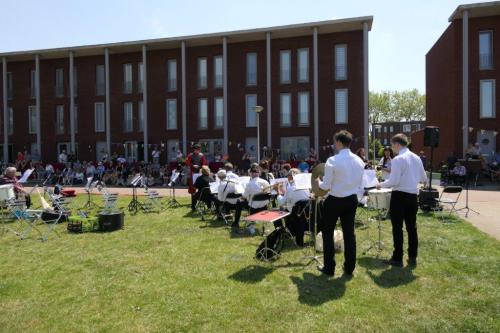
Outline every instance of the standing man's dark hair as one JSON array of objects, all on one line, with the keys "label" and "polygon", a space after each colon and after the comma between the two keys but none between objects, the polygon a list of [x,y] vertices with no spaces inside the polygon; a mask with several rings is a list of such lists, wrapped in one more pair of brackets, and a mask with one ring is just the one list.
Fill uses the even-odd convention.
[{"label": "standing man's dark hair", "polygon": [[341,130],[334,135],[334,139],[336,142],[340,142],[345,147],[350,147],[350,145],[353,139],[352,136],[352,134],[346,130]]},{"label": "standing man's dark hair", "polygon": [[401,146],[406,147],[408,146],[409,142],[408,138],[405,134],[401,133],[394,135],[391,140],[392,143],[399,143]]}]

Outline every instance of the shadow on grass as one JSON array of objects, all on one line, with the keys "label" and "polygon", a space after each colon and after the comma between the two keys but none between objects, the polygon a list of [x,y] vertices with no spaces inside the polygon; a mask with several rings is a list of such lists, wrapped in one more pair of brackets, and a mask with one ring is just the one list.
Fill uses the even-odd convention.
[{"label": "shadow on grass", "polygon": [[[412,282],[419,277],[413,274],[413,270],[414,268],[410,266],[400,267],[389,266],[385,264],[379,259],[367,257],[363,257],[358,259],[358,263],[363,267],[367,268],[366,272],[369,277],[379,286],[383,288],[392,288],[408,284]],[[384,269],[380,274],[376,274],[371,270],[379,270]]]},{"label": "shadow on grass", "polygon": [[250,265],[229,276],[229,278],[236,281],[250,284],[254,284],[259,282],[263,280],[268,274],[272,273],[273,269],[272,267],[266,267],[254,265]]},{"label": "shadow on grass", "polygon": [[323,275],[318,276],[307,272],[303,274],[303,278],[292,276],[291,280],[297,287],[299,295],[298,299],[302,304],[306,304],[312,306],[318,306],[331,300],[339,299],[344,296],[346,289],[346,284],[351,278],[350,276],[344,275],[333,279]]}]

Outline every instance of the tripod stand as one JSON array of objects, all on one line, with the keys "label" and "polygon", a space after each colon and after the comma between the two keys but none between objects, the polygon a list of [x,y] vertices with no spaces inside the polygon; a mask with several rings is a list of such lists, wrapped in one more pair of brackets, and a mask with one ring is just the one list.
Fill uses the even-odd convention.
[{"label": "tripod stand", "polygon": [[143,209],[143,204],[138,200],[137,191],[137,187],[135,186],[134,185],[132,189],[133,191],[132,199],[128,206],[128,209],[130,213],[136,215],[139,209]]},{"label": "tripod stand", "polygon": [[[455,211],[465,211],[465,217],[468,217],[469,212],[472,212],[478,215],[479,215],[479,212],[476,211],[469,207],[468,203],[469,193],[469,175],[466,174],[465,184],[466,194],[466,203],[465,207],[461,208]],[[465,163],[466,173],[468,169],[469,171],[469,156],[466,155],[465,159]]]},{"label": "tripod stand", "polygon": [[171,196],[168,202],[167,203],[167,208],[176,208],[180,207],[180,203],[176,200],[175,195],[175,183],[172,183],[171,190]]},{"label": "tripod stand", "polygon": [[87,194],[87,200],[85,204],[79,209],[82,210],[91,210],[100,208],[100,206],[98,204],[94,203],[91,197],[91,194],[93,189],[93,185],[90,181],[89,184],[89,185],[85,190]]},{"label": "tripod stand", "polygon": [[[304,257],[304,259],[308,259],[307,265],[309,265],[314,262],[320,264],[320,259],[323,255],[318,255],[317,246],[317,231],[318,215],[319,211],[318,207],[319,203],[319,197],[315,197],[314,204],[314,226],[312,232],[313,230],[313,249],[312,254]],[[311,205],[311,203],[308,204]]]}]

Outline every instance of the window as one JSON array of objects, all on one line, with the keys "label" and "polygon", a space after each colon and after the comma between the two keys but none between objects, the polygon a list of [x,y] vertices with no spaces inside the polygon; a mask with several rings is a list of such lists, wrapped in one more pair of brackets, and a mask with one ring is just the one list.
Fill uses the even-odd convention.
[{"label": "window", "polygon": [[203,98],[202,99],[198,99],[198,128],[201,129],[207,129],[208,127],[208,116],[207,103],[207,99]]},{"label": "window", "polygon": [[493,31],[481,31],[479,34],[479,65],[480,69],[493,69],[493,49],[492,45],[493,37]]},{"label": "window", "polygon": [[222,56],[217,56],[215,57],[214,58],[214,74],[215,72],[214,81],[214,86],[217,88],[221,88],[223,85],[223,60]]},{"label": "window", "polygon": [[56,97],[64,97],[64,70],[63,68],[60,68],[56,69]]},{"label": "window", "polygon": [[56,133],[59,134],[64,134],[65,129],[64,118],[64,105],[57,105],[56,108]]},{"label": "window", "polygon": [[133,106],[131,102],[127,102],[125,103],[124,104],[124,132],[132,132],[133,130]]},{"label": "window", "polygon": [[13,109],[14,108],[10,107],[8,108],[9,112],[8,117],[9,115],[8,122],[9,120],[8,127],[8,134],[11,135],[13,134],[14,124],[14,118]]},{"label": "window", "polygon": [[96,68],[96,95],[99,96],[103,96],[105,93],[105,69],[104,65],[97,65]]},{"label": "window", "polygon": [[30,97],[31,99],[35,99],[36,97],[36,72],[35,70],[31,70],[30,81]]},{"label": "window", "polygon": [[177,100],[175,99],[167,99],[166,104],[166,114],[167,112],[166,119],[167,123],[166,124],[166,129],[169,130],[176,130],[177,128]]},{"label": "window", "polygon": [[131,94],[132,92],[132,64],[124,64],[123,67],[123,93],[126,94]]},{"label": "window", "polygon": [[298,50],[297,56],[298,66],[298,82],[308,82],[309,80],[309,49],[307,48],[303,48]]},{"label": "window", "polygon": [[409,133],[410,131],[411,133],[411,124],[404,124],[403,127],[403,132]]},{"label": "window", "polygon": [[298,97],[298,122],[299,126],[305,126],[309,125],[309,92],[299,92]]},{"label": "window", "polygon": [[383,141],[385,146],[386,145],[388,144],[388,139],[386,138],[385,137]]},{"label": "window", "polygon": [[390,133],[393,133],[394,129],[393,131],[393,126],[390,126]]},{"label": "window", "polygon": [[168,91],[176,91],[177,89],[177,63],[176,59],[169,59],[167,65],[168,69],[167,67],[168,74],[167,72],[168,80]]},{"label": "window", "polygon": [[205,58],[198,58],[198,88],[201,89],[206,89],[207,87],[207,59]]},{"label": "window", "polygon": [[280,83],[284,84],[292,82],[291,81],[291,51],[289,50],[284,50],[280,51]]},{"label": "window", "polygon": [[387,133],[387,126],[384,126],[383,128],[383,132],[386,133]]},{"label": "window", "polygon": [[257,104],[257,95],[251,94],[253,95],[246,95],[246,127],[256,127],[257,119],[257,115],[255,111],[255,107]]},{"label": "window", "polygon": [[29,134],[36,134],[37,132],[37,107],[35,106],[29,106],[28,112],[29,114],[29,125],[28,123]]},{"label": "window", "polygon": [[216,128],[220,128],[224,127],[224,102],[222,97],[216,97],[214,102],[215,116],[215,126]]},{"label": "window", "polygon": [[257,85],[257,54],[255,53],[247,53],[246,58],[246,80],[247,86],[253,86]]},{"label": "window", "polygon": [[335,92],[335,123],[338,124],[347,124],[348,122],[348,90],[346,89],[336,89]]},{"label": "window", "polygon": [[302,137],[281,137],[281,147],[280,145],[282,159],[286,159],[287,160],[291,158],[292,152],[297,160],[303,159],[307,159],[310,147],[309,137],[306,136]]},{"label": "window", "polygon": [[138,65],[138,92],[141,93],[143,92],[144,76],[144,67],[142,62],[141,61]]},{"label": "window", "polygon": [[495,118],[495,80],[480,80],[480,118]]},{"label": "window", "polygon": [[143,132],[144,130],[144,106],[143,101],[139,101],[138,106],[139,119],[139,123],[138,128],[139,132]]},{"label": "window", "polygon": [[335,48],[335,80],[346,80],[347,78],[347,45],[343,44],[341,45],[336,45]]},{"label": "window", "polygon": [[291,126],[291,95],[288,93],[283,93],[281,94],[280,95],[280,125],[283,126]]},{"label": "window", "polygon": [[105,116],[104,103],[95,103],[95,132],[104,132],[105,130]]}]

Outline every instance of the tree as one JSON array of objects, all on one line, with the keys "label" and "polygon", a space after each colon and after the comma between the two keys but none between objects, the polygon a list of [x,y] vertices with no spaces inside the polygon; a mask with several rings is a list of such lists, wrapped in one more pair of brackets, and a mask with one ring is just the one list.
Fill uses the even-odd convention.
[{"label": "tree", "polygon": [[408,121],[425,120],[425,95],[419,93],[417,89],[411,90],[395,91],[369,92],[369,119],[371,123],[376,123],[392,121]]}]

